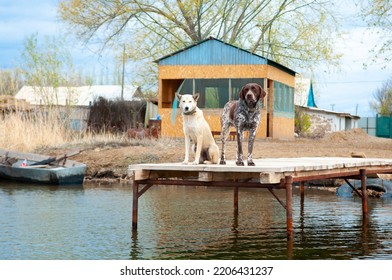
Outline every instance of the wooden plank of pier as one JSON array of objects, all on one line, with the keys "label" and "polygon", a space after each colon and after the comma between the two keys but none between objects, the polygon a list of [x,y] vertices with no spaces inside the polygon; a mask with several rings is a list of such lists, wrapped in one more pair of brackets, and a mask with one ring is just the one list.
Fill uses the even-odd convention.
[{"label": "wooden plank of pier", "polygon": [[[262,188],[268,188],[286,211],[287,240],[293,240],[292,201],[292,188],[293,182],[301,182],[301,200],[304,196],[304,183],[311,180],[338,178],[356,178],[361,180],[362,190],[362,211],[365,222],[367,215],[366,177],[381,174],[392,174],[392,159],[368,158],[324,157],[302,157],[300,158],[267,158],[254,160],[256,166],[236,166],[234,161],[227,161],[227,165],[186,165],[178,163],[145,164],[129,165],[127,175],[133,179],[133,216],[132,224],[133,230],[137,230],[138,212],[138,198],[153,185],[178,185],[201,186],[225,186],[234,188],[234,213],[238,213],[238,189],[243,187]],[[284,188],[286,192],[286,202],[281,201],[272,190],[276,188]],[[140,184],[142,188],[138,189]]]},{"label": "wooden plank of pier", "polygon": [[196,177],[201,181],[211,181],[234,180],[255,179],[259,180],[261,184],[277,184],[286,176],[292,176],[295,181],[300,181],[310,177],[320,177],[321,180],[327,177],[333,178],[345,174],[351,174],[359,172],[359,169],[365,169],[373,173],[374,170],[379,170],[381,174],[383,169],[392,167],[392,159],[360,158],[328,157],[304,157],[302,158],[272,158],[258,159],[254,160],[256,166],[236,166],[234,161],[227,161],[227,165],[186,165],[178,163],[144,164],[130,165],[128,169],[128,175],[137,181],[160,178],[179,178]]}]

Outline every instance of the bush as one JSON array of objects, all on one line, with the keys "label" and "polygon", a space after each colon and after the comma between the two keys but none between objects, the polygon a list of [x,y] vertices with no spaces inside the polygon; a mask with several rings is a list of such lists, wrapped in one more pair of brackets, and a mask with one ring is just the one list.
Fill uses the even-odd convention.
[{"label": "bush", "polygon": [[305,136],[309,131],[312,124],[311,125],[311,120],[309,115],[305,113],[302,109],[297,107],[295,110],[295,132],[300,136]]},{"label": "bush", "polygon": [[144,123],[144,119],[146,108],[146,101],[134,101],[108,100],[100,96],[93,104],[91,108],[88,123],[89,130],[96,133],[103,132],[114,132],[112,133],[124,132],[131,127],[136,127],[136,123]]}]

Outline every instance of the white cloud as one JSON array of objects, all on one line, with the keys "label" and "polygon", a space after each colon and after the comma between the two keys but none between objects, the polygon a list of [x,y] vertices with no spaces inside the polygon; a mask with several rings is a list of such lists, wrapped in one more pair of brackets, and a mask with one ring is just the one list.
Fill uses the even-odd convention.
[{"label": "white cloud", "polygon": [[369,103],[373,98],[374,91],[381,86],[383,82],[391,76],[391,66],[383,70],[381,65],[369,64],[365,70],[364,65],[372,61],[369,51],[372,47],[374,42],[378,39],[377,34],[362,27],[351,28],[351,29],[336,46],[337,51],[344,54],[342,61],[340,72],[329,74],[325,74],[324,69],[320,69],[320,72],[316,74],[317,86],[316,86],[318,95],[317,104],[320,108],[327,109],[331,109],[333,105],[335,111],[345,112],[354,114],[357,113],[362,116],[369,116],[375,113],[369,107]]},{"label": "white cloud", "polygon": [[13,67],[13,63],[17,58],[22,50],[24,39],[37,31],[40,36],[49,35],[55,35],[61,26],[56,21],[57,1],[52,0],[44,1],[32,0],[34,1],[24,0],[18,1],[0,0],[0,67],[8,68]]}]

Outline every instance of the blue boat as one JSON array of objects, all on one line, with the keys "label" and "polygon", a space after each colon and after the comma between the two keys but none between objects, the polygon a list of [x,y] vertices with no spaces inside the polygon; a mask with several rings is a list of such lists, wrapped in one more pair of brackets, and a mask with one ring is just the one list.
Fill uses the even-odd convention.
[{"label": "blue boat", "polygon": [[84,178],[86,171],[86,165],[82,163],[67,159],[68,158],[81,152],[79,151],[71,153],[58,157],[51,157],[44,155],[4,150],[0,149],[0,179],[32,183],[56,185],[78,185],[83,183]]}]

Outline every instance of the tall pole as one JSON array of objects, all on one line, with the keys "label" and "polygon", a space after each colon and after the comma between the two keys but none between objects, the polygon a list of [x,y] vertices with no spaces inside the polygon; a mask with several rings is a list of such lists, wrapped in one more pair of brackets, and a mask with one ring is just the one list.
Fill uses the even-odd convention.
[{"label": "tall pole", "polygon": [[367,177],[366,174],[366,169],[360,169],[361,184],[362,198],[362,207],[363,217],[366,218],[367,218],[368,212],[367,193],[366,182]]},{"label": "tall pole", "polygon": [[124,98],[124,85],[125,69],[125,44],[123,45],[122,60],[122,76],[121,93],[121,99],[123,102]]},{"label": "tall pole", "polygon": [[138,182],[134,180],[133,183],[133,194],[132,213],[132,230],[135,231],[137,230],[138,220],[138,208],[139,190],[139,186]]},{"label": "tall pole", "polygon": [[285,181],[286,197],[286,214],[287,234],[287,239],[289,240],[293,239],[293,221],[292,202],[292,188],[293,180],[292,176],[285,176],[284,183]]}]

